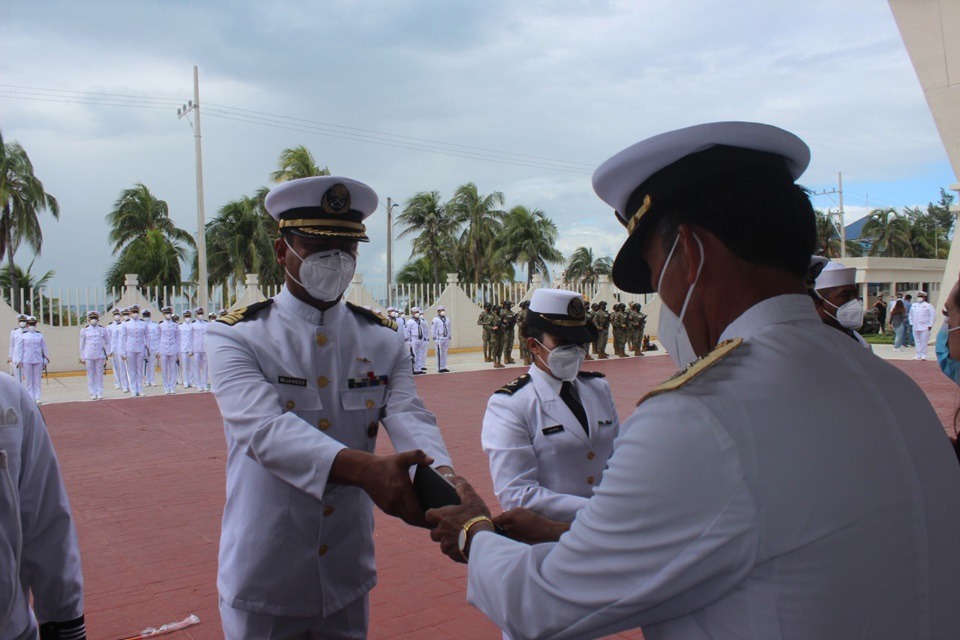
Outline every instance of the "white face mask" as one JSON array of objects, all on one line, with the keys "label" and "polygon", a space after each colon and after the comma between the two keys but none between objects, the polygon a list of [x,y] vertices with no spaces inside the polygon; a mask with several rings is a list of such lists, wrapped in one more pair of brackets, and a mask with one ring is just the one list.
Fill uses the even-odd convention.
[{"label": "white face mask", "polygon": [[[699,246],[701,257],[695,280],[688,290],[679,317],[670,309],[661,298],[661,307],[659,319],[658,337],[677,367],[682,369],[698,359],[686,330],[682,322],[705,261],[705,257],[702,243],[697,235],[692,234]],[[662,282],[667,268],[679,242],[678,234],[659,276],[657,290],[660,294]]]},{"label": "white face mask", "polygon": [[26,327],[27,325],[27,323],[25,322],[18,322],[19,326],[21,329]]},{"label": "white face mask", "polygon": [[442,319],[446,315],[444,311],[441,311],[440,313],[439,311],[439,315]]},{"label": "white face mask", "polygon": [[91,318],[93,319],[89,319],[88,321],[91,326],[95,326],[98,324],[99,320],[95,318]]},{"label": "white face mask", "polygon": [[[586,353],[581,346],[573,344],[556,347],[549,351],[547,359],[544,363],[549,369],[552,375],[556,378],[565,381],[570,381],[574,380],[579,372],[586,355]],[[537,341],[540,346],[547,349],[542,342]]]},{"label": "white face mask", "polygon": [[164,314],[164,318],[167,320],[171,320],[172,318],[172,314]]},{"label": "white face mask", "polygon": [[134,320],[136,320],[140,318],[140,314],[138,313],[132,313],[130,317]]},{"label": "white face mask", "polygon": [[35,332],[37,331],[37,329],[36,325],[29,325],[28,327],[28,331]]},{"label": "white face mask", "polygon": [[121,316],[119,315],[115,315],[114,314],[113,319],[115,322],[119,322],[121,318]]},{"label": "white face mask", "polygon": [[292,253],[300,259],[301,263],[299,274],[301,279],[296,278],[285,268],[286,273],[297,283],[301,285],[313,299],[323,301],[333,301],[339,298],[350,284],[354,275],[356,267],[356,258],[350,253],[338,250],[324,251],[312,254],[303,259],[284,238],[285,243]]},{"label": "white face mask", "polygon": [[853,299],[838,307],[824,298],[820,298],[823,302],[836,310],[836,316],[827,312],[827,314],[834,318],[842,327],[853,330],[859,328],[863,325],[864,311],[863,307],[859,300]]}]

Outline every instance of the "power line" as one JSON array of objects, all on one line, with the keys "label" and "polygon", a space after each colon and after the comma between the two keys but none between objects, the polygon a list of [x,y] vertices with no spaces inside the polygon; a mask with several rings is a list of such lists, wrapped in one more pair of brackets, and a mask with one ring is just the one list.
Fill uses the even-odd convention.
[{"label": "power line", "polygon": [[[233,121],[301,132],[364,143],[500,164],[542,169],[583,175],[593,173],[593,164],[556,159],[401,135],[245,109],[214,103],[205,103],[206,111],[210,116]],[[100,92],[66,90],[18,85],[0,84],[0,98],[43,102],[150,109],[166,109],[180,104],[183,100],[156,96],[141,96]]]}]

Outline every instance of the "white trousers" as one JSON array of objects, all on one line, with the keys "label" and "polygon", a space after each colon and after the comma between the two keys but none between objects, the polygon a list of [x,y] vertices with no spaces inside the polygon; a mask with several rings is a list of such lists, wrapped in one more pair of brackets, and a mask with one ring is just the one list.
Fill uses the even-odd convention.
[{"label": "white trousers", "polygon": [[104,371],[105,359],[85,359],[87,376],[88,394],[94,397],[102,397],[104,384]]},{"label": "white trousers", "polygon": [[225,640],[316,640],[351,639],[362,640],[366,638],[369,621],[369,604],[368,595],[366,594],[342,609],[325,617],[280,617],[256,613],[230,607],[220,600],[219,608]]},{"label": "white trousers", "polygon": [[930,330],[921,330],[914,328],[913,333],[915,341],[916,357],[920,359],[926,359]]},{"label": "white trousers", "polygon": [[436,347],[438,366],[438,371],[447,368],[447,356],[450,341],[449,338],[441,338],[436,341]]},{"label": "white trousers", "polygon": [[117,353],[113,356],[112,361],[116,388],[126,391],[129,391],[129,381],[127,377],[126,364],[122,359],[121,354]]},{"label": "white trousers", "polygon": [[428,345],[428,341],[426,340],[413,339],[412,342],[414,357],[414,371],[421,371],[426,370],[426,356]]},{"label": "white trousers", "polygon": [[144,383],[148,386],[155,386],[156,382],[156,367],[157,357],[153,352],[149,356],[145,356],[144,371]]},{"label": "white trousers", "polygon": [[180,353],[180,370],[181,380],[184,388],[189,388],[196,385],[193,357],[188,355],[188,352],[184,351]]},{"label": "white trousers", "polygon": [[131,393],[138,395],[142,394],[143,352],[127,352],[125,362],[129,380],[129,389]]},{"label": "white trousers", "polygon": [[23,363],[21,367],[23,378],[23,384],[28,394],[32,398],[36,401],[40,401],[41,384],[43,364],[41,363],[33,364]]},{"label": "white trousers", "polygon": [[164,389],[167,392],[175,392],[178,374],[177,359],[177,354],[160,355],[161,368],[161,372]]},{"label": "white trousers", "polygon": [[201,390],[209,390],[209,385],[208,376],[207,357],[205,352],[194,352],[193,358],[195,362],[195,379],[197,388]]}]

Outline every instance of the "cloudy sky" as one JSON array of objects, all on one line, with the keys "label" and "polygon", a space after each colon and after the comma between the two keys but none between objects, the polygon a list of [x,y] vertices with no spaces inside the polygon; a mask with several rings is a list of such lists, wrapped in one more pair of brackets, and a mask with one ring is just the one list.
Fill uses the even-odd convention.
[{"label": "cloudy sky", "polygon": [[[705,0],[409,1],[194,1],[97,2],[6,0],[0,6],[0,132],[24,145],[48,191],[61,201],[61,221],[44,214],[44,246],[34,271],[56,270],[54,287],[100,286],[111,259],[104,219],[121,191],[141,181],[168,204],[178,226],[197,231],[193,133],[187,119],[177,119],[176,108],[193,96],[192,66],[199,65],[206,220],[225,203],[267,184],[282,149],[302,144],[335,173],[366,181],[386,200],[403,203],[418,191],[437,189],[446,199],[464,182],[474,181],[483,193],[502,191],[509,207],[519,204],[544,210],[560,227],[560,249],[567,254],[584,244],[600,255],[613,255],[625,234],[589,186],[592,170],[607,157],[642,138],[675,128],[714,120],[752,120],[773,123],[799,134],[812,147],[812,164],[800,182],[815,190],[832,190],[842,170],[845,205],[853,218],[876,206],[924,205],[955,180],[889,8],[884,0],[742,0],[731,4]],[[386,270],[386,215],[382,208],[368,223],[374,241],[363,247],[358,269],[369,282],[384,282]],[[393,258],[397,271],[409,256],[409,244],[397,243]],[[819,208],[837,207],[836,195],[816,198]],[[16,260],[26,265],[32,256],[22,249]]]}]

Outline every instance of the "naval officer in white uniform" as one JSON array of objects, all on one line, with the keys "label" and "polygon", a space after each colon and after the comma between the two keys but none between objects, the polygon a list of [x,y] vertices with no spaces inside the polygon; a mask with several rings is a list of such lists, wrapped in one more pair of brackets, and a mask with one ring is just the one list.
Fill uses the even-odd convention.
[{"label": "naval officer in white uniform", "polygon": [[434,342],[436,346],[437,364],[439,373],[449,372],[447,365],[447,358],[450,342],[452,337],[450,321],[446,314],[445,308],[442,304],[437,307],[437,315],[433,320],[431,326],[431,338]]},{"label": "naval officer in white uniform", "polygon": [[100,314],[96,311],[92,310],[87,313],[88,325],[81,330],[79,340],[80,363],[86,365],[88,392],[92,400],[103,399],[104,371],[107,353],[109,352],[109,339],[107,329],[99,325]]},{"label": "naval officer in white uniform", "polygon": [[[416,394],[407,349],[393,321],[341,300],[355,270],[358,242],[368,241],[363,220],[376,210],[378,199],[372,188],[349,178],[323,176],[289,181],[274,188],[266,197],[266,210],[279,221],[281,234],[275,245],[277,260],[286,270],[285,286],[278,296],[221,318],[209,327],[206,337],[214,393],[224,420],[228,448],[227,489],[220,548],[218,582],[224,631],[227,639],[313,637],[366,638],[369,591],[376,583],[373,542],[373,505],[412,524],[425,524],[409,478],[410,465],[431,461],[443,473],[452,474],[449,457],[434,417]],[[380,457],[373,453],[381,423],[399,454]]]},{"label": "naval officer in white uniform", "polygon": [[78,539],[55,453],[40,412],[26,391],[12,379],[0,376],[0,640],[86,639],[83,612],[83,583]]},{"label": "naval officer in white uniform", "polygon": [[568,523],[587,502],[600,482],[620,426],[610,387],[601,373],[580,371],[586,353],[581,344],[597,340],[596,327],[587,322],[582,297],[576,292],[554,289],[536,289],[521,330],[521,340],[526,340],[534,357],[534,363],[526,374],[501,388],[488,400],[480,441],[489,461],[494,489],[502,510],[526,507],[553,520]]},{"label": "naval officer in white uniform", "polygon": [[18,326],[10,331],[8,358],[7,362],[10,364],[10,374],[15,377],[18,381],[22,382],[21,370],[16,367],[13,360],[13,357],[17,349],[17,344],[25,331],[27,326],[27,316],[24,314],[18,314]]},{"label": "naval officer in white uniform", "polygon": [[468,598],[514,638],[587,638],[641,626],[647,638],[662,640],[777,638],[955,639],[960,628],[960,509],[957,504],[960,468],[942,424],[922,391],[908,376],[820,321],[806,292],[805,278],[816,237],[814,212],[806,192],[794,182],[808,165],[809,150],[797,136],[768,125],[730,122],[702,125],[649,138],[612,157],[594,173],[595,191],[614,208],[629,234],[614,263],[613,280],[620,289],[635,293],[658,292],[663,306],[658,331],[682,366],[700,358],[676,377],[648,392],[623,426],[601,484],[567,531],[551,542],[543,519],[522,508],[496,518],[517,537],[546,542],[531,546],[494,534],[483,502],[463,480],[458,480],[464,506],[428,511],[427,519],[439,525],[432,535],[452,557],[469,557]]},{"label": "naval officer in white uniform", "polygon": [[160,359],[161,373],[165,394],[175,394],[177,381],[177,363],[180,341],[180,327],[174,319],[173,314],[173,307],[165,306],[161,310],[165,319],[158,324],[158,334],[157,352]]}]

